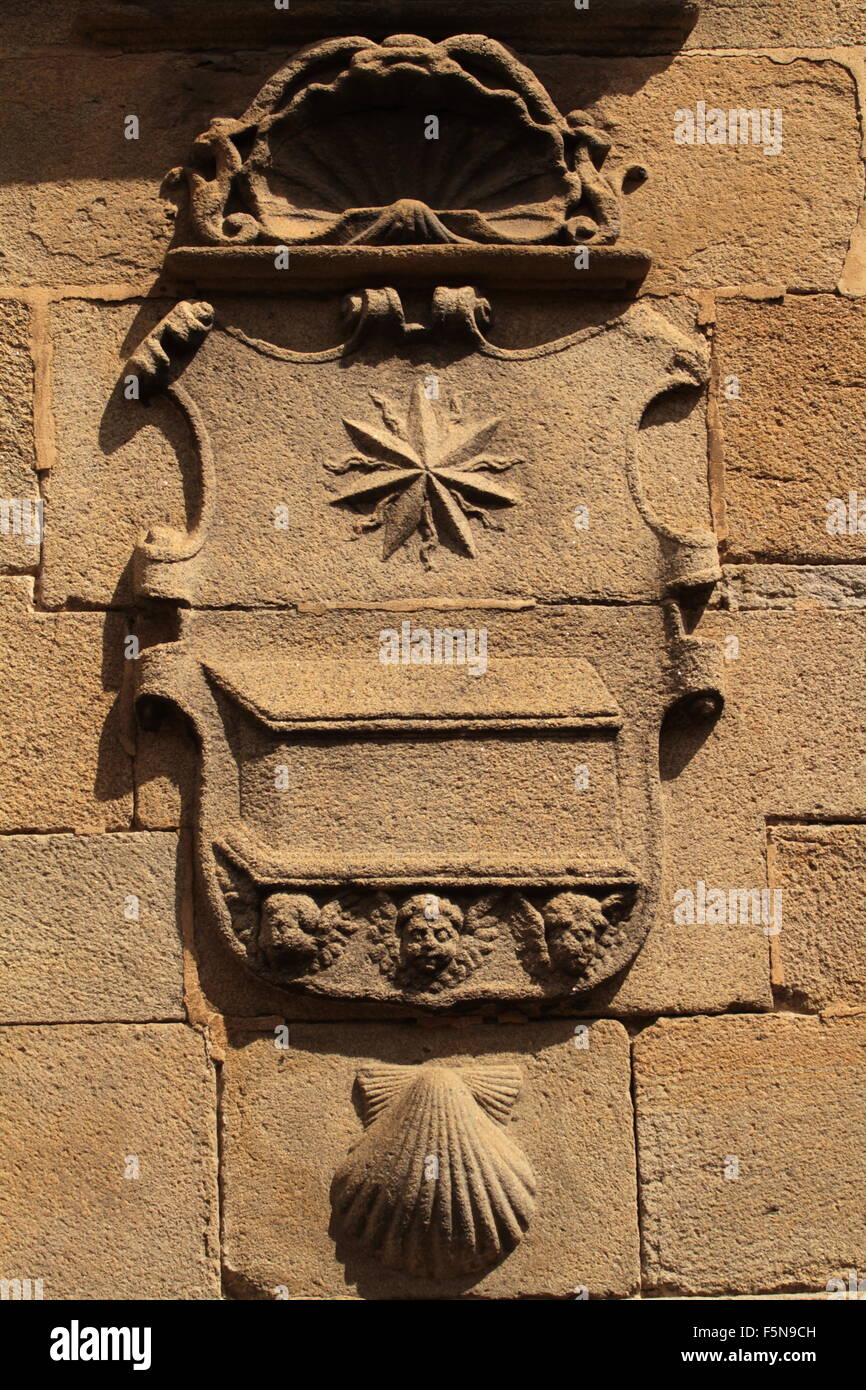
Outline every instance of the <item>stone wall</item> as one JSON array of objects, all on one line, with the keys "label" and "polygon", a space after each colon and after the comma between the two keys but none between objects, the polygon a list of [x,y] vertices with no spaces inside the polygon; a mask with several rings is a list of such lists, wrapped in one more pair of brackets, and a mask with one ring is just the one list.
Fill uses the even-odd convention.
[{"label": "stone wall", "polygon": [[[0,452],[3,679],[0,685],[0,1083],[12,1125],[0,1162],[0,1281],[41,1281],[46,1299],[816,1297],[863,1266],[860,1172],[866,1158],[866,656],[866,395],[863,110],[866,13],[854,0],[703,0],[700,6],[623,0],[603,17],[551,4],[226,0],[204,5],[0,2]],[[384,247],[357,330],[372,335],[351,367],[310,365],[341,342],[340,299],[367,286],[344,270],[281,295],[234,269],[223,289],[165,262],[171,247],[192,246],[181,166],[213,117],[238,117],[298,47],[342,34],[444,36],[481,32],[513,49],[562,113],[579,110],[612,141],[615,168],[647,167],[623,186],[621,243],[651,252],[652,268],[634,285],[545,285],[519,256],[506,275],[484,260],[474,274],[418,270],[419,240]],[[385,530],[354,538],[325,468],[367,437],[341,488],[381,450],[428,442],[448,399],[453,430],[477,430],[460,463],[507,493],[470,493],[504,530],[438,496],[440,557],[411,550],[426,514],[386,512]],[[415,662],[411,693],[384,680],[381,632],[485,631],[485,670],[477,677]],[[494,121],[463,173],[479,192],[516,156]],[[713,110],[765,113],[758,141],[706,140]],[[462,943],[447,965],[406,951],[445,918]],[[397,156],[363,126],[351,158],[370,181]],[[202,319],[160,328],[178,302],[213,305],[215,327]],[[477,290],[473,301],[429,300],[438,283]],[[248,828],[258,859],[222,833],[227,820]],[[178,342],[187,353],[169,392],[160,374]],[[575,358],[535,350],[581,332]],[[470,335],[460,350],[439,345],[436,326]],[[503,420],[488,457],[480,417]],[[212,486],[201,454],[204,424],[215,456]],[[177,546],[202,532],[207,544],[180,561]],[[568,960],[569,931],[592,949]],[[284,857],[265,868],[265,841]]]}]

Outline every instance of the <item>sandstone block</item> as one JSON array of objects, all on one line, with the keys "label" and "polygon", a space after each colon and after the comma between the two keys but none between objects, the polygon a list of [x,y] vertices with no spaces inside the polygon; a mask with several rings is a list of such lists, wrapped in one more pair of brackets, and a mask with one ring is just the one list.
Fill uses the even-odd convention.
[{"label": "sandstone block", "polygon": [[0,733],[5,751],[0,774],[0,831],[46,831],[123,829],[129,827],[132,809],[130,760],[121,743],[121,720],[115,703],[124,661],[124,624],[117,613],[40,613],[32,608],[32,580],[10,578],[3,583],[0,620],[7,667],[0,695]]},{"label": "sandstone block", "polygon": [[[723,48],[812,47],[859,43],[866,37],[861,6],[854,0],[703,0],[610,0],[599,14],[592,6],[577,12],[550,0],[539,0],[530,17],[518,0],[473,0],[462,7],[459,21],[465,31],[486,33],[527,52],[572,50],[596,53],[673,53],[681,46],[694,49]],[[262,8],[255,0],[214,0],[206,15],[190,0],[179,4],[164,0],[152,0],[145,15],[132,7],[81,0],[65,5],[59,0],[35,10],[24,0],[8,4],[0,32],[7,47],[49,47],[68,43],[129,49],[237,49],[286,44],[285,15]],[[449,10],[429,0],[368,1],[363,31],[373,36],[393,32],[419,32],[434,37],[454,32]],[[305,43],[359,29],[357,11],[350,0],[292,0],[292,42]]]},{"label": "sandstone block", "polygon": [[[627,199],[626,233],[630,241],[651,248],[659,261],[653,289],[776,281],[799,288],[832,289],[838,280],[859,205],[858,133],[853,79],[843,63],[805,59],[783,65],[763,57],[731,59],[702,55],[686,55],[664,64],[645,59],[539,57],[532,65],[564,110],[584,107],[610,127],[619,160],[650,165],[653,181]],[[215,113],[239,114],[274,67],[271,54],[246,54],[227,64],[201,61],[191,66],[186,55],[124,55],[122,112],[115,101],[117,59],[96,53],[78,58],[78,80],[71,92],[63,54],[9,60],[3,90],[21,128],[35,136],[3,151],[4,191],[0,205],[5,233],[5,281],[11,284],[107,284],[140,280],[159,268],[173,229],[172,187],[158,191],[164,175],[183,160],[193,139]],[[698,100],[723,109],[764,109],[783,112],[783,146],[778,156],[766,157],[761,147],[678,146],[673,139],[675,110],[695,107]],[[71,114],[50,143],[39,137],[61,105]],[[126,114],[139,116],[140,139],[126,140],[123,121]],[[182,124],[175,104],[163,98],[182,84],[186,93]],[[67,176],[72,166],[79,172],[73,188]]]},{"label": "sandstone block", "polygon": [[[461,8],[458,22],[466,32],[487,34],[518,47],[522,44],[536,50],[574,48],[589,52],[666,52],[675,48],[695,23],[697,0],[608,0],[602,11],[590,6],[580,11],[558,5],[557,0],[539,0],[530,15],[518,0],[472,0]],[[75,30],[94,41],[133,47],[245,48],[286,45],[286,15],[250,0],[213,0],[206,16],[194,3],[173,4],[166,0],[153,0],[145,14],[125,6],[107,6],[95,0],[81,0]],[[374,38],[391,33],[417,33],[440,38],[454,33],[454,11],[432,0],[366,0],[362,26],[353,0],[293,0],[291,18],[291,44],[301,44],[360,30]]]},{"label": "sandstone block", "polygon": [[741,48],[786,47],[798,46],[819,47],[862,42],[866,33],[862,8],[855,0],[777,0],[703,0],[696,24],[685,42],[688,48],[723,47]]},{"label": "sandstone block", "polygon": [[0,1016],[4,1022],[69,1022],[94,1019],[135,1020],[183,1018],[181,927],[180,916],[185,868],[177,836],[168,833],[100,835],[14,835],[0,837],[0,881],[3,885],[0,921],[0,961],[3,965]]},{"label": "sandstone block", "polygon": [[47,1027],[7,1027],[0,1030],[0,1084],[8,1117],[2,1159],[0,1277],[42,1279],[45,1299],[203,1299],[219,1297],[214,1082],[201,1037],[180,1024],[85,1024]]},{"label": "sandstone block", "polygon": [[[738,396],[729,400],[722,392],[719,405],[724,439],[725,496],[729,535],[727,555],[732,560],[770,560],[778,562],[862,561],[866,555],[866,505],[862,461],[866,443],[866,419],[862,406],[862,385],[866,371],[866,310],[861,303],[821,295],[774,303],[720,302],[716,333],[722,381],[736,376]],[[863,494],[861,531],[859,498]]]},{"label": "sandstone block", "polygon": [[[173,202],[159,191],[165,175],[184,157],[190,143],[216,109],[242,109],[265,75],[255,58],[222,64],[163,54],[156,56],[79,51],[75,57],[75,80],[70,82],[70,58],[62,46],[51,51],[62,31],[56,21],[45,51],[4,56],[0,65],[5,106],[4,124],[18,133],[0,151],[0,224],[3,228],[2,281],[14,285],[61,285],[146,283],[158,269],[172,232]],[[126,116],[138,117],[138,139],[126,138]]]},{"label": "sandstone block", "polygon": [[799,1006],[817,1010],[833,1004],[857,1005],[866,1003],[866,901],[863,889],[866,871],[866,828],[861,824],[782,824],[770,826],[770,883],[782,896],[783,927],[773,940],[776,985]]},{"label": "sandstone block", "polygon": [[[424,759],[403,734],[390,781],[374,782],[364,771],[373,755],[382,765],[388,744],[348,722],[327,734],[317,769],[311,761],[310,737],[281,736],[270,764],[261,755],[261,718],[245,736],[239,719],[232,736],[247,768],[239,793],[232,760],[212,753],[206,810],[220,844],[239,799],[244,820],[259,811],[260,837],[275,867],[259,866],[260,849],[241,836],[237,846],[250,852],[248,871],[272,881],[278,862],[302,866],[310,884],[299,892],[320,894],[312,875],[347,873],[351,862],[367,875],[399,877],[404,896],[423,891],[426,877],[438,863],[458,894],[495,864],[501,880],[544,884],[547,875],[577,864],[578,831],[599,804],[575,786],[575,767],[586,766],[622,804],[622,851],[616,848],[619,832],[604,843],[651,883],[658,868],[648,844],[664,827],[672,852],[647,939],[629,970],[566,1003],[569,1012],[631,1014],[771,1006],[766,938],[760,925],[677,924],[673,915],[673,892],[698,877],[766,887],[764,815],[746,819],[690,783],[681,798],[671,780],[662,780],[663,805],[649,811],[622,759],[615,781],[609,774],[597,730],[589,747],[577,729],[569,742],[552,729],[540,764],[534,735],[506,729],[474,730],[471,751],[479,776],[498,779],[502,789],[473,804],[474,821],[449,837],[444,831],[467,811],[455,802],[454,730],[436,736],[437,757]],[[486,629],[491,690],[467,689],[465,707],[477,715],[493,697],[499,661],[527,677],[509,690],[513,697],[537,699],[577,651],[623,712],[629,759],[640,758],[639,725],[651,717],[661,722],[665,698],[651,656],[663,639],[663,614],[649,607],[592,606],[504,612],[445,608],[408,614],[412,625]],[[382,692],[378,659],[380,630],[407,617],[401,612],[194,613],[185,624],[184,652],[201,654],[246,699],[245,709],[263,708],[248,678],[256,676],[302,705],[314,690],[334,690],[350,670],[371,671],[355,688],[365,699]],[[213,912],[199,912],[196,925],[198,966],[205,995],[230,1015],[309,1016],[309,1008],[295,991],[266,988],[229,951],[215,891]],[[309,981],[326,992],[334,979],[362,1017],[362,996],[397,998],[375,961],[364,958],[365,932],[360,930],[332,969]],[[516,996],[527,982],[523,970],[512,970],[501,950],[512,934],[506,929],[462,987],[480,1001]],[[258,890],[241,876],[225,884],[246,941]],[[540,809],[532,824],[519,809],[510,820],[495,809],[519,785]],[[449,696],[448,681],[437,683],[437,669],[419,667],[427,712]],[[165,685],[146,654],[139,672],[147,685],[168,691],[182,674],[165,669]],[[193,685],[186,694],[212,729],[204,693]],[[282,791],[261,770],[280,765],[289,768]],[[309,793],[297,815],[284,818],[283,804],[297,806],[302,785]],[[448,991],[434,996],[414,994],[427,1006],[448,1003]],[[563,842],[558,806],[572,818],[572,832]],[[694,738],[698,749],[714,746],[705,724]],[[599,855],[604,819],[597,816],[591,841]],[[646,754],[655,777],[657,741]],[[417,681],[406,690],[416,701],[423,690]],[[357,832],[345,812],[354,806]],[[571,681],[569,699],[577,699],[578,685]]]},{"label": "sandstone block", "polygon": [[[585,107],[608,128],[617,161],[644,164],[651,178],[624,198],[624,234],[631,243],[652,249],[655,264],[645,288],[669,292],[684,286],[705,287],[774,282],[798,289],[833,290],[839,280],[861,201],[854,79],[842,63],[802,60],[781,64],[768,57],[685,55],[668,62],[623,59],[592,63],[572,58],[540,58],[532,64],[561,108]],[[764,110],[781,113],[781,148],[777,154],[765,156],[763,144],[678,144],[674,137],[678,110],[696,113],[699,100],[710,110]]]},{"label": "sandstone block", "polygon": [[824,1020],[787,1016],[662,1021],[641,1034],[635,1045],[637,1123],[646,1286],[652,1290],[688,1294],[772,1293],[788,1289],[818,1291],[848,1270],[862,1268],[862,1201],[856,1178],[866,1158],[866,1019],[861,1015]]},{"label": "sandstone block", "polygon": [[744,609],[861,609],[866,606],[866,566],[858,564],[786,565],[766,564],[726,565],[720,598],[723,606],[733,611]]},{"label": "sandstone block", "polygon": [[28,344],[29,314],[25,306],[10,300],[0,300],[0,379],[3,385],[0,400],[0,572],[8,573],[36,568],[39,561],[42,530],[42,518],[38,507],[39,491],[34,470],[35,463],[32,414],[33,376]]},{"label": "sandstone block", "polygon": [[[664,991],[683,1013],[702,1011],[693,973],[701,959],[713,962],[713,991],[728,996],[728,1006],[746,1003],[742,990],[748,978],[758,1007],[769,1007],[768,946],[777,939],[772,900],[728,900],[731,890],[770,893],[767,871],[767,826],[775,820],[857,820],[866,808],[859,770],[865,747],[860,706],[850,695],[860,679],[866,630],[862,611],[784,609],[707,614],[697,631],[715,638],[726,652],[726,705],[722,717],[699,737],[673,729],[663,738],[661,762],[666,812],[666,875],[659,913],[660,922],[618,995],[618,1006],[637,1012],[654,1012]],[[825,918],[828,960],[840,960],[854,926],[831,914]],[[724,892],[727,905],[721,915],[688,913],[687,891],[697,900],[699,885]],[[782,901],[782,935],[789,897]],[[815,716],[816,692],[820,692],[820,719]],[[689,962],[678,976],[675,961]]]},{"label": "sandstone block", "polygon": [[[593,1296],[628,1296],[636,1287],[637,1257],[627,1036],[616,1022],[582,1026],[579,1037],[569,1023],[420,1030],[410,1025],[290,1025],[286,1048],[275,1035],[238,1035],[226,1061],[225,1143],[226,1258],[235,1295],[244,1298],[420,1298],[573,1297],[581,1285]],[[446,1238],[442,1221],[465,1219],[469,1190],[493,1192],[487,1185],[501,1162],[511,1174],[508,1190],[531,1210],[523,1239],[494,1267],[433,1278],[434,1262],[465,1259],[466,1249]],[[420,1269],[392,1268],[375,1254],[381,1234],[375,1221],[347,1236],[352,1221],[340,1216],[340,1194],[354,1183],[348,1151],[364,1139],[372,1173],[393,1126],[402,1137],[402,1156],[394,1156],[384,1205],[401,1212],[413,1237],[390,1245],[387,1257]],[[458,1079],[474,1066],[501,1076],[504,1097],[513,1071],[519,1092],[490,1132]],[[435,1141],[419,1113],[405,1110],[406,1085],[426,1083],[431,1114],[439,1115],[436,1080],[447,1086],[455,1109],[435,1125]],[[393,1088],[380,1118],[363,1130],[363,1088],[378,1069]],[[431,1215],[427,1200],[436,1182],[443,1183]],[[338,1170],[345,1171],[331,1195],[331,1185]]]},{"label": "sandstone block", "polygon": [[190,447],[179,417],[169,404],[158,400],[147,405],[125,399],[122,371],[124,345],[150,328],[166,310],[167,303],[109,305],[65,300],[50,309],[54,346],[54,410],[58,441],[57,465],[47,484],[43,586],[44,601],[52,607],[77,602],[103,605],[131,602],[128,567],[134,544],[151,525],[183,523],[186,508],[182,468]]}]

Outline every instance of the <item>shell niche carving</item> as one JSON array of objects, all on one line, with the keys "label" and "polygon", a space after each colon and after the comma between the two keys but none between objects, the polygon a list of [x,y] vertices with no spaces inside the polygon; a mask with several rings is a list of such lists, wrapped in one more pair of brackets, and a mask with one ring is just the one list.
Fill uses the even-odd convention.
[{"label": "shell niche carving", "polygon": [[536,1179],[528,1159],[504,1127],[521,1087],[521,1071],[510,1065],[457,1068],[429,1063],[421,1067],[373,1065],[357,1073],[365,1131],[336,1172],[331,1189],[334,1234],[389,1266],[418,1277],[443,1278],[477,1273],[493,1265],[517,1247],[533,1215]]},{"label": "shell niche carving", "polygon": [[562,116],[534,74],[497,42],[479,35],[456,35],[437,44],[417,35],[395,35],[380,43],[359,37],[329,40],[304,50],[274,75],[240,119],[216,119],[196,141],[184,172],[188,196],[188,232],[198,245],[221,246],[332,244],[337,245],[611,243],[619,237],[621,181],[635,170],[604,171],[610,142],[581,110]]}]

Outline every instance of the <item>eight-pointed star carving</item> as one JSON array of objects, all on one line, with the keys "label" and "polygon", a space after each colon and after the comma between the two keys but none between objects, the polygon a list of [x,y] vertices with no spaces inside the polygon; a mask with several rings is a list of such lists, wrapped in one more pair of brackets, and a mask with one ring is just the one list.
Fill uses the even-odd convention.
[{"label": "eight-pointed star carving", "polygon": [[405,418],[386,396],[370,393],[382,413],[383,425],[343,417],[344,426],[358,450],[337,464],[325,464],[329,471],[342,474],[358,469],[367,475],[333,500],[331,505],[376,503],[372,512],[356,528],[361,531],[383,528],[382,560],[386,560],[416,532],[421,536],[421,559],[428,564],[430,552],[446,538],[458,551],[473,558],[478,553],[470,518],[476,518],[487,526],[502,530],[488,510],[514,505],[519,499],[488,475],[509,469],[523,460],[498,456],[485,451],[501,422],[501,416],[465,422],[458,401],[437,409],[420,380],[413,389]]}]

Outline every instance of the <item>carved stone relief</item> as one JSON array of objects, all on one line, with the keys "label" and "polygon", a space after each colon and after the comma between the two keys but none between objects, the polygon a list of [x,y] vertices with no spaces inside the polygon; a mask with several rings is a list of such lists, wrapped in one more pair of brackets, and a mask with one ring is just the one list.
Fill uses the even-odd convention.
[{"label": "carved stone relief", "polygon": [[[189,721],[198,749],[196,937],[200,954],[218,942],[240,969],[279,992],[442,1013],[583,1001],[630,966],[656,916],[663,854],[657,748],[665,719],[709,724],[723,708],[719,650],[690,635],[681,604],[698,602],[720,575],[708,515],[681,515],[646,474],[641,425],[670,391],[701,391],[709,375],[704,344],[645,305],[583,296],[635,284],[648,266],[647,254],[619,244],[622,187],[645,171],[615,165],[607,138],[578,110],[563,118],[533,74],[500,45],[475,35],[432,41],[404,34],[383,42],[336,38],[305,51],[279,70],[239,120],[214,120],[178,176],[187,197],[168,268],[197,296],[179,301],[127,362],[144,402],[163,391],[182,415],[195,459],[186,527],[154,527],[138,543],[132,565],[140,601],[179,609],[176,640],[145,648],[137,665],[137,714],[152,729],[172,705]],[[532,1166],[506,1128],[522,1077],[514,1066],[374,1065],[358,1072],[364,1133],[338,1167],[330,1188],[336,1237],[408,1275],[442,1280],[483,1270],[508,1256],[530,1223],[537,1195]],[[496,342],[496,291],[511,285],[564,287],[586,311],[575,330],[522,348]],[[312,351],[286,346],[284,330],[305,293],[344,292],[341,340]],[[431,118],[438,126],[419,160],[419,132]]]},{"label": "carved stone relief", "polygon": [[[719,575],[714,536],[696,524],[688,530],[659,515],[648,498],[639,459],[640,421],[657,399],[676,388],[699,388],[708,376],[704,349],[643,304],[535,349],[504,349],[485,339],[477,317],[489,313],[473,289],[435,292],[427,331],[413,334],[406,325],[397,291],[370,291],[346,342],[326,352],[302,354],[249,336],[204,303],[177,306],[128,364],[127,375],[156,353],[160,368],[144,377],[148,386],[163,379],[162,348],[182,331],[201,339],[212,311],[216,324],[169,391],[186,418],[199,462],[198,507],[187,533],[162,531],[144,539],[134,559],[141,595],[207,606],[308,603],[326,595],[351,601],[481,593],[493,597],[528,593],[546,600],[643,600],[712,583]],[[250,448],[249,400],[259,397],[268,401]],[[575,507],[586,507],[593,522],[575,544]],[[273,524],[283,507],[285,527]]]},{"label": "carved stone relief", "polygon": [[634,1214],[634,1124],[629,1089],[628,1038],[621,1024],[609,1019],[579,1025],[587,1046],[575,1047],[575,1021],[562,1019],[514,1024],[466,1021],[458,1028],[441,1019],[425,1029],[393,1023],[291,1023],[291,1049],[280,1058],[269,1035],[233,1028],[225,1066],[224,1115],[227,1156],[227,1260],[250,1279],[254,1296],[268,1298],[281,1282],[291,1297],[341,1298],[348,1289],[377,1300],[547,1296],[573,1300],[578,1280],[600,1296],[628,1297],[638,1285],[639,1237]]},{"label": "carved stone relief", "polygon": [[[613,178],[603,168],[610,143],[581,110],[562,117],[533,73],[499,43],[478,35],[460,35],[435,43],[415,35],[397,35],[379,44],[363,38],[334,39],[306,50],[275,74],[239,120],[217,119],[195,143],[183,174],[188,192],[186,241],[218,247],[263,244],[438,244],[611,243],[620,233],[618,189],[629,168]],[[435,160],[419,160],[417,132],[427,122],[425,135],[438,143]]]},{"label": "carved stone relief", "polygon": [[[310,628],[276,613],[267,621],[239,614],[228,623],[200,613],[185,620],[179,641],[145,650],[139,661],[139,711],[152,724],[168,703],[182,709],[196,732],[202,766],[197,832],[201,880],[200,919],[209,918],[232,953],[264,981],[318,995],[419,1004],[437,1010],[471,1002],[562,998],[586,993],[624,968],[639,948],[656,910],[661,855],[657,754],[660,725],[669,710],[706,723],[721,707],[718,651],[684,633],[675,602],[665,608],[615,610],[612,652],[579,613],[561,612],[555,633],[544,615],[483,614],[488,643],[496,650],[519,637],[536,655],[489,656],[483,677],[458,664],[382,664],[379,627],[360,617],[342,655],[327,652],[327,619]],[[393,640],[430,637],[423,612],[389,631]],[[661,669],[623,660],[624,645],[642,654],[656,646],[667,657]],[[450,613],[447,632],[459,635],[478,612]],[[562,655],[582,647],[592,659]],[[322,654],[307,655],[311,640]]]},{"label": "carved stone relief", "polygon": [[420,559],[430,565],[429,553],[447,538],[458,552],[474,558],[478,551],[469,518],[477,518],[484,526],[497,526],[490,509],[514,506],[519,499],[488,475],[511,469],[521,460],[488,454],[485,447],[497,432],[502,417],[466,421],[459,397],[452,398],[447,407],[436,408],[420,380],[414,387],[405,413],[380,393],[370,393],[382,415],[381,425],[343,418],[345,429],[358,450],[337,464],[325,464],[332,473],[361,473],[331,504],[362,506],[371,500],[375,507],[358,530],[383,529],[382,559],[387,559],[415,533],[421,537]]}]

